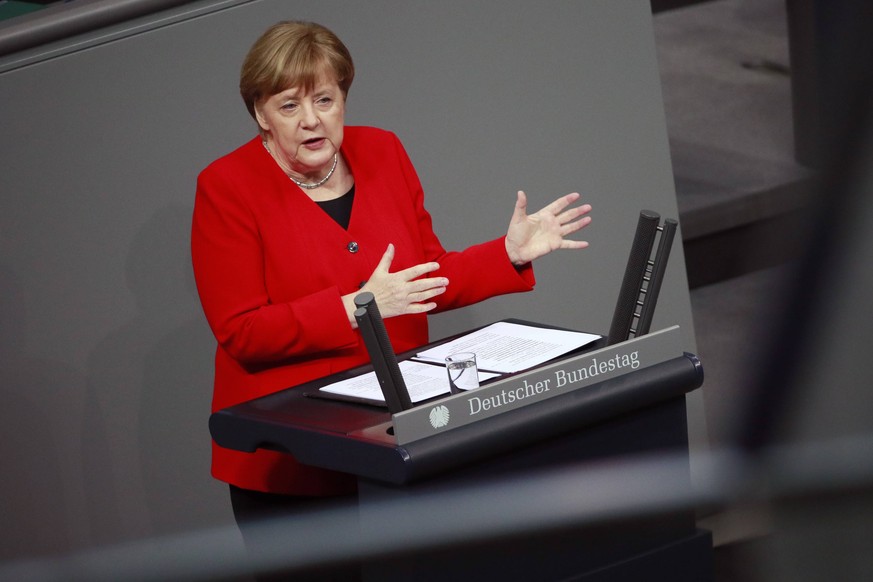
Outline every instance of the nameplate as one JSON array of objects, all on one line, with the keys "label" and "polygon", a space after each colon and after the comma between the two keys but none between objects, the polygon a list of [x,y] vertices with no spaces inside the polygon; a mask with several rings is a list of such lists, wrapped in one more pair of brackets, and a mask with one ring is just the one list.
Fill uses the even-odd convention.
[{"label": "nameplate", "polygon": [[392,415],[396,442],[400,445],[431,436],[579,389],[679,357],[684,353],[678,325],[656,332],[542,366],[530,371],[499,380],[475,390],[446,397],[430,404],[417,407]]}]

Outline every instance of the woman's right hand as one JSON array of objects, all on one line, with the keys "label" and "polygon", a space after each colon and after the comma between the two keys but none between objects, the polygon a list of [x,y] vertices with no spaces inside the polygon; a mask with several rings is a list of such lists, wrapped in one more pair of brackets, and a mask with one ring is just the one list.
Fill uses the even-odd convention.
[{"label": "woman's right hand", "polygon": [[357,292],[342,297],[353,328],[358,326],[354,315],[355,310],[354,297],[362,292],[369,291],[373,294],[381,316],[385,318],[401,315],[427,312],[435,308],[437,304],[429,300],[443,293],[450,281],[444,277],[419,278],[440,268],[439,263],[433,262],[424,263],[396,272],[389,272],[395,253],[394,244],[389,244],[378,265],[365,285]]}]

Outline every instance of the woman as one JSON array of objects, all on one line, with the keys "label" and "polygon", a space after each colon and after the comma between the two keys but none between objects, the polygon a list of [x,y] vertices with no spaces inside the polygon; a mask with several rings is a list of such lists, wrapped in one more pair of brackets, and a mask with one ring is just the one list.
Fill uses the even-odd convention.
[{"label": "woman", "polygon": [[[555,249],[581,249],[588,243],[564,238],[590,222],[588,205],[570,208],[580,195],[568,194],[533,215],[526,215],[526,196],[520,191],[506,236],[459,252],[446,252],[433,232],[418,176],[397,137],[380,129],[344,126],[345,103],[354,75],[352,59],[343,43],[331,31],[313,23],[283,22],[271,27],[253,45],[242,66],[240,92],[258,126],[259,136],[207,167],[198,178],[192,235],[193,263],[200,300],[217,341],[213,411],[368,362],[368,356],[355,325],[353,297],[362,291],[373,292],[396,352],[406,351],[428,342],[426,313],[468,305],[496,295],[532,290],[534,283],[531,261]],[[270,503],[301,496],[331,496],[355,491],[351,477],[298,464],[290,455],[260,450],[252,454],[224,449],[213,444],[213,476],[231,485],[235,509],[242,506],[241,495]]]}]

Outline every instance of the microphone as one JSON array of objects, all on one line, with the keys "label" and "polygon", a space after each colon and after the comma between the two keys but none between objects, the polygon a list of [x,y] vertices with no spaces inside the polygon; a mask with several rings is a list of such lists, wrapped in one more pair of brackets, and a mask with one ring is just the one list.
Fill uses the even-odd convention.
[{"label": "microphone", "polygon": [[355,318],[361,331],[364,342],[374,368],[384,398],[388,406],[389,411],[393,414],[413,407],[405,382],[402,375],[374,296],[371,292],[363,292],[354,297],[354,302],[357,308],[354,313]]}]

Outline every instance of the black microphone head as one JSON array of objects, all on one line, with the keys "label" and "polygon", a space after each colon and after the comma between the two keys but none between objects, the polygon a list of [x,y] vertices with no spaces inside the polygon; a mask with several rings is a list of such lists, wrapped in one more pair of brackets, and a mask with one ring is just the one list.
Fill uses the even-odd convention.
[{"label": "black microphone head", "polygon": [[365,307],[372,303],[375,299],[375,298],[372,292],[362,292],[354,297],[354,302],[357,307]]}]

